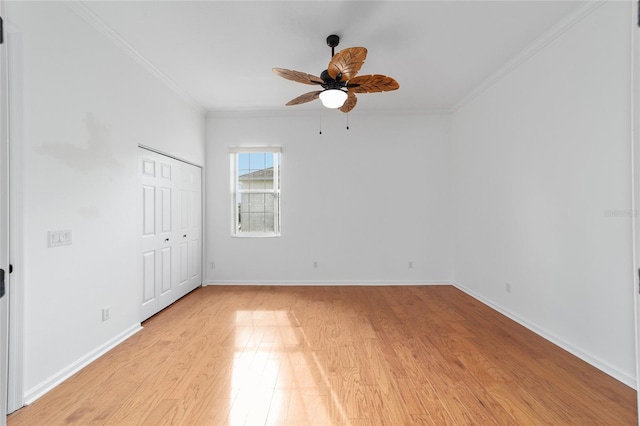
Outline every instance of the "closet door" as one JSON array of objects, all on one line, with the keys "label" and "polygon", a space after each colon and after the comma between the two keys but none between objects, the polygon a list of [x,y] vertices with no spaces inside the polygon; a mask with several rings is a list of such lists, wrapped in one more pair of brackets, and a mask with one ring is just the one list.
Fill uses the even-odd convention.
[{"label": "closet door", "polygon": [[174,248],[176,254],[174,263],[176,272],[177,292],[177,297],[181,297],[201,285],[201,247],[202,243],[201,234],[201,168],[189,164],[177,162],[176,169],[175,202],[174,206],[176,235]]},{"label": "closet door", "polygon": [[171,164],[166,161],[161,161],[160,155],[141,149],[139,159],[141,170],[141,213],[142,221],[141,225],[142,251],[142,320],[146,319],[159,311],[161,296],[165,301],[169,296],[172,286],[172,262],[173,250],[171,245],[172,233],[172,195],[173,190],[171,168]]},{"label": "closet door", "polygon": [[[200,285],[201,254],[201,212],[195,205],[201,205],[201,168],[140,148],[141,199],[142,271],[142,297],[141,320],[147,319]],[[197,225],[191,226],[190,220],[196,210]],[[197,235],[193,234],[196,228]]]},{"label": "closet door", "polygon": [[158,302],[156,312],[164,308],[179,298],[176,294],[176,283],[174,267],[175,245],[178,239],[175,223],[175,180],[178,173],[177,161],[167,157],[156,154],[159,171],[156,188],[158,195],[156,217],[158,228],[157,259],[158,257],[156,281],[155,285]]},{"label": "closet door", "polygon": [[202,239],[201,212],[202,207],[201,198],[201,169],[197,167],[187,164],[183,164],[181,168],[181,184],[180,191],[181,215],[179,236],[181,239],[181,247],[184,254],[181,266],[181,293],[185,294],[201,285],[202,254],[201,256]]}]

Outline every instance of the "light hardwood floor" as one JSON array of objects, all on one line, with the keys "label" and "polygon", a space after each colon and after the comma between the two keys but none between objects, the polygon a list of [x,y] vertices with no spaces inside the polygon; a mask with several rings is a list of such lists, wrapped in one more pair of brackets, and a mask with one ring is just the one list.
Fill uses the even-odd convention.
[{"label": "light hardwood floor", "polygon": [[148,425],[174,424],[185,425],[528,425],[637,425],[636,392],[468,296],[451,286],[397,287],[201,287],[143,324],[143,330],[32,404],[9,416],[8,426],[73,424]]}]

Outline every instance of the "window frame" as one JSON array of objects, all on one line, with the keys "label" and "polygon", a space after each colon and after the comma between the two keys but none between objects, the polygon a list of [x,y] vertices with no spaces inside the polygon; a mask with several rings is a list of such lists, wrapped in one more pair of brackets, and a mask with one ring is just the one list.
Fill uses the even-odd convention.
[{"label": "window frame", "polygon": [[[231,186],[230,190],[231,206],[231,236],[241,238],[272,238],[281,236],[281,175],[282,153],[281,147],[239,147],[235,148],[229,148],[230,162],[230,182]],[[238,201],[240,194],[271,194],[274,198],[274,205],[273,209],[274,219],[274,231],[267,231],[243,232],[241,229],[241,224],[239,220],[239,208],[240,204]],[[239,154],[253,154],[256,153],[273,154],[273,187],[269,189],[239,189],[239,173],[238,162]]]}]

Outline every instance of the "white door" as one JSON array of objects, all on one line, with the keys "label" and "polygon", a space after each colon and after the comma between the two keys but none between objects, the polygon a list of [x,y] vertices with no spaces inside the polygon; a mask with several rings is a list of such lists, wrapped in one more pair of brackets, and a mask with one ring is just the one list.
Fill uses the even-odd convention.
[{"label": "white door", "polygon": [[175,256],[172,245],[175,240],[173,219],[173,213],[174,183],[175,173],[170,162],[164,161],[160,155],[146,150],[141,150],[140,163],[141,183],[142,241],[142,320],[147,318],[169,304],[174,283],[172,258]]},{"label": "white door", "polygon": [[201,169],[197,167],[145,149],[140,148],[141,213],[142,263],[142,299],[141,320],[146,319],[163,309],[200,285],[201,269],[201,214],[199,209],[194,206],[201,206]]},{"label": "white door", "polygon": [[180,274],[179,285],[182,296],[197,287],[201,284],[201,249],[202,243],[201,236],[202,232],[201,223],[201,168],[182,163],[180,169],[179,191],[180,195],[179,222],[180,253],[181,253],[179,266]]},{"label": "white door", "polygon": [[[8,346],[8,298],[6,294],[8,290],[9,262],[9,194],[8,190],[9,168],[8,133],[8,101],[7,97],[8,87],[6,43],[1,43],[0,48],[0,178],[0,425],[6,425],[7,401]],[[0,16],[4,11],[4,2],[0,0]]]}]

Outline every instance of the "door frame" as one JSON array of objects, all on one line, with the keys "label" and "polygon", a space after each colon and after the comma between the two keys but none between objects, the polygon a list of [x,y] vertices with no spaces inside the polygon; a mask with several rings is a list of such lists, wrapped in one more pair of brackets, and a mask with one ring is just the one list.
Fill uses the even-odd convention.
[{"label": "door frame", "polygon": [[[20,30],[9,19],[8,12],[5,7],[4,12],[5,21],[4,25],[6,53],[6,81],[3,93],[6,93],[6,113],[4,117],[7,121],[6,132],[9,153],[8,162],[14,167],[9,167],[9,185],[8,189],[9,205],[9,263],[14,266],[11,275],[11,285],[8,294],[9,314],[9,325],[7,410],[8,414],[24,406],[24,350],[23,345],[24,323],[24,295],[23,240],[23,167],[17,166],[23,164],[22,103],[23,96],[22,67],[22,40]],[[3,5],[6,0],[0,0]]]},{"label": "door frame", "polygon": [[630,111],[631,133],[632,167],[632,194],[633,218],[632,225],[633,233],[634,295],[635,335],[636,363],[636,384],[638,413],[640,413],[640,297],[640,170],[640,116],[640,74],[640,0],[636,0],[631,6],[631,34],[630,38],[631,52],[631,100]]},{"label": "door frame", "polygon": [[[9,179],[10,175],[9,168],[10,163],[9,154],[9,137],[8,126],[9,122],[8,89],[7,43],[4,27],[2,33],[3,42],[0,46],[0,174],[0,268],[4,271],[5,293],[0,302],[0,425],[4,426],[6,424],[8,393],[8,383],[9,333],[9,279],[10,271],[9,260],[10,256],[9,251],[10,246],[9,239],[9,214],[10,210],[9,199]],[[4,0],[0,0],[0,13],[4,23],[6,21]]]},{"label": "door frame", "polygon": [[637,412],[640,413],[640,118],[638,114],[640,110],[640,65],[640,0],[636,0],[631,6],[631,32],[630,37],[631,55],[630,68],[631,78],[630,122],[632,170],[632,207],[633,259],[634,273],[633,278],[635,330],[636,370]]}]

